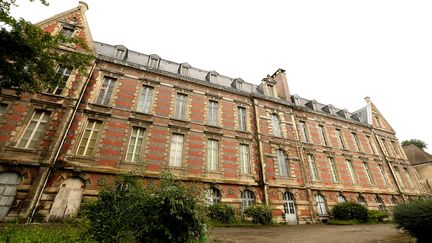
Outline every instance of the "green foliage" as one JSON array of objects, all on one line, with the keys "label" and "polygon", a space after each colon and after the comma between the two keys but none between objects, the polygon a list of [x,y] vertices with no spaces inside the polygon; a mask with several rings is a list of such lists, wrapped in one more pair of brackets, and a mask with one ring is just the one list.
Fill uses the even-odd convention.
[{"label": "green foliage", "polygon": [[389,214],[386,212],[379,211],[375,210],[368,210],[368,217],[369,221],[376,222],[384,222],[388,217],[389,219]]},{"label": "green foliage", "polygon": [[142,186],[142,182],[136,177],[128,176],[122,176],[117,179],[114,185],[102,190],[97,201],[85,206],[85,214],[90,221],[90,228],[89,233],[94,236],[96,240],[121,241],[156,242],[180,242],[197,241],[204,235],[205,231],[204,214],[194,191],[185,187],[181,182],[177,181],[169,174],[163,174],[158,185]]},{"label": "green foliage", "polygon": [[357,220],[361,222],[366,222],[368,219],[368,210],[363,206],[357,203],[353,202],[346,202],[338,204],[332,208],[332,213],[335,219],[340,220]]},{"label": "green foliage", "polygon": [[217,203],[207,207],[207,214],[209,218],[217,223],[221,223],[225,224],[232,223],[235,221],[235,210],[233,206],[228,205],[224,203]]},{"label": "green foliage", "polygon": [[270,207],[263,205],[254,205],[245,209],[244,214],[245,216],[250,217],[252,218],[252,222],[256,224],[261,224],[266,225],[271,223],[272,219],[272,210]]},{"label": "green foliage", "polygon": [[[67,38],[61,35],[53,36],[49,33],[45,32],[38,27],[23,19],[17,20],[10,15],[10,8],[16,5],[14,0],[4,0],[0,2],[0,21],[2,24],[0,30],[0,88],[8,88],[12,87],[16,88],[18,93],[25,92],[31,93],[40,92],[58,85],[62,88],[63,84],[56,74],[56,69],[59,64],[77,69],[84,74],[94,57],[88,54],[65,51],[61,51],[57,48],[61,45],[72,46],[78,45],[88,51],[88,49],[84,41],[78,38]],[[40,0],[43,4],[47,5],[46,1]]]},{"label": "green foliage", "polygon": [[408,140],[405,140],[401,142],[402,146],[406,146],[407,145],[412,144],[423,150],[427,148],[427,143],[421,140],[417,139],[412,139]]},{"label": "green foliage", "polygon": [[45,242],[49,243],[51,242],[55,243],[62,242],[97,242],[90,237],[83,234],[86,229],[85,224],[55,224],[48,224],[26,225],[6,223],[3,229],[0,230],[0,242],[18,242],[22,243]]},{"label": "green foliage", "polygon": [[417,200],[411,201],[407,203],[399,204],[394,208],[393,213],[395,222],[399,225],[397,226],[409,232],[412,236],[416,237],[418,242],[428,242],[430,238],[432,226],[432,199],[425,199],[423,200]]},{"label": "green foliage", "polygon": [[327,222],[328,225],[354,225],[359,224],[362,223],[357,220],[342,220],[332,219]]}]

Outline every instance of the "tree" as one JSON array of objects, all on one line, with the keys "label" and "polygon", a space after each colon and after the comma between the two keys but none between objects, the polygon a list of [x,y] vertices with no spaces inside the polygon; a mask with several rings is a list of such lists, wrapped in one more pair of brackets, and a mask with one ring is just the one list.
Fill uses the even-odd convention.
[{"label": "tree", "polygon": [[427,143],[424,142],[424,141],[417,139],[411,139],[409,140],[405,140],[402,142],[402,146],[406,146],[407,145],[412,144],[423,150],[427,148]]},{"label": "tree", "polygon": [[[60,65],[78,69],[80,73],[84,73],[94,57],[88,54],[75,52],[63,51],[58,48],[60,44],[67,45],[78,45],[86,50],[89,50],[84,41],[78,38],[68,38],[62,35],[53,36],[49,33],[45,32],[38,27],[27,21],[21,18],[17,20],[10,15],[10,8],[16,5],[16,0],[0,0],[0,7],[0,88],[16,88],[17,93],[25,92],[32,93],[40,92],[58,86],[62,87],[64,85],[56,74],[56,67]],[[43,5],[49,5],[45,0],[40,0]]]}]

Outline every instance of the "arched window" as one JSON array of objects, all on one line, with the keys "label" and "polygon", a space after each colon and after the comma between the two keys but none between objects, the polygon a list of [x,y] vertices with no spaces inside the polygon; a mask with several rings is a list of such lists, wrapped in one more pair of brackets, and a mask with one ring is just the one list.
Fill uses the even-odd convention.
[{"label": "arched window", "polygon": [[382,198],[381,198],[378,196],[376,196],[375,199],[379,211],[384,212],[386,211],[385,208],[384,202],[383,202]]},{"label": "arched window", "polygon": [[344,195],[340,194],[337,196],[337,199],[338,203],[345,203],[347,201]]},{"label": "arched window", "polygon": [[75,216],[78,212],[81,203],[84,184],[81,179],[75,178],[70,178],[63,181],[52,205],[49,217],[49,221],[61,221],[68,218]]},{"label": "arched window", "polygon": [[17,191],[17,187],[20,183],[21,185],[22,178],[19,174],[12,172],[4,172],[0,174],[0,221],[3,221],[4,219],[7,215],[12,205],[16,195]]},{"label": "arched window", "polygon": [[367,203],[365,199],[362,195],[359,195],[358,198],[358,203],[364,206],[365,207],[367,207]]},{"label": "arched window", "polygon": [[210,205],[216,204],[221,202],[221,194],[219,189],[215,188],[211,188],[207,190],[206,193],[207,204]]},{"label": "arched window", "polygon": [[391,199],[391,201],[393,205],[397,205],[398,203],[398,199],[394,196],[392,196]]},{"label": "arched window", "polygon": [[326,201],[323,195],[317,194],[316,197],[317,206],[318,214],[321,216],[326,216],[328,215]]},{"label": "arched window", "polygon": [[271,117],[272,131],[272,133],[274,136],[281,137],[282,135],[280,123],[280,120],[277,114],[272,114]]},{"label": "arched window", "polygon": [[283,193],[284,204],[285,218],[287,223],[290,224],[297,224],[297,218],[296,213],[294,196],[293,194],[289,192],[284,192],[286,193]]},{"label": "arched window", "polygon": [[284,150],[280,149],[278,149],[277,152],[277,156],[279,172],[279,175],[284,177],[288,177],[289,175],[288,159],[286,154]]},{"label": "arched window", "polygon": [[243,211],[248,207],[253,205],[254,203],[254,193],[252,191],[248,190],[243,190],[241,194],[242,198],[242,211]]}]

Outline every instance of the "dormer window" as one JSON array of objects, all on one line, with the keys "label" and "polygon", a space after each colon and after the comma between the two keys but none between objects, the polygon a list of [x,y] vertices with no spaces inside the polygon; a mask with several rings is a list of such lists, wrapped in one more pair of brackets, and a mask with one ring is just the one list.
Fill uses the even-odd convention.
[{"label": "dormer window", "polygon": [[117,46],[115,48],[114,58],[116,59],[120,59],[123,60],[127,58],[128,50],[127,48],[121,45]]},{"label": "dormer window", "polygon": [[149,56],[148,66],[152,68],[159,68],[160,61],[160,57],[154,54],[153,54]]},{"label": "dormer window", "polygon": [[211,82],[215,82],[217,81],[217,77],[219,74],[215,71],[211,71],[207,74],[206,79],[207,81]]},{"label": "dormer window", "polygon": [[231,85],[234,88],[238,90],[243,90],[243,81],[244,83],[243,79],[239,78],[235,78],[237,79],[234,79]]},{"label": "dormer window", "polygon": [[126,51],[122,50],[118,49],[117,51],[116,49],[115,58],[118,59],[123,59],[125,52]]},{"label": "dormer window", "polygon": [[179,74],[183,76],[187,76],[189,75],[189,71],[191,67],[188,63],[184,63],[180,64],[179,70]]},{"label": "dormer window", "polygon": [[268,94],[269,95],[267,96],[274,97],[274,93],[273,88],[275,86],[268,84],[267,83]]},{"label": "dormer window", "polygon": [[64,36],[64,37],[68,39],[72,37],[74,32],[75,32],[75,28],[74,28],[70,26],[62,26],[62,29],[60,30],[60,34]]}]

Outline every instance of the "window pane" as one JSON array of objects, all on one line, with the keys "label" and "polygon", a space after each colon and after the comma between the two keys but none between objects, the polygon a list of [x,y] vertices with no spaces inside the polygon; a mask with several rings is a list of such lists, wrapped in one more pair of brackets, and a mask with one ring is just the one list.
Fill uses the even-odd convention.
[{"label": "window pane", "polygon": [[146,131],[142,128],[134,127],[133,126],[130,139],[128,147],[127,156],[126,160],[130,161],[135,162],[139,161],[143,142],[144,138],[144,131]]},{"label": "window pane", "polygon": [[271,118],[272,126],[272,131],[274,136],[280,136],[278,137],[282,136],[281,133],[280,122],[279,118],[276,114],[272,114]]},{"label": "window pane", "polygon": [[238,107],[238,127],[239,125],[238,129],[242,131],[246,131],[246,109],[242,107]]},{"label": "window pane", "polygon": [[183,147],[183,139],[184,139],[183,135],[179,134],[173,134],[171,141],[170,158],[169,165],[172,166],[181,166],[182,157]]},{"label": "window pane", "polygon": [[218,141],[216,140],[208,140],[208,144],[207,149],[208,149],[207,154],[207,158],[208,164],[207,169],[210,170],[217,170],[219,153],[218,152]]},{"label": "window pane", "polygon": [[140,98],[138,104],[137,111],[147,113],[149,113],[151,105],[153,93],[153,88],[148,86],[143,86],[141,89]]},{"label": "window pane", "polygon": [[356,183],[356,179],[353,167],[351,161],[347,160],[345,161],[347,166],[347,167],[350,177],[352,183],[354,184]]},{"label": "window pane", "polygon": [[185,118],[186,120],[187,108],[187,95],[181,94],[177,94],[176,99],[176,105],[175,118],[184,120]]},{"label": "window pane", "polygon": [[313,181],[319,180],[318,179],[318,175],[316,166],[313,156],[310,154],[308,154],[307,156],[310,172],[311,170],[311,176]]},{"label": "window pane", "polygon": [[333,182],[338,182],[338,177],[335,164],[334,159],[330,157],[328,157],[328,161],[331,174]]},{"label": "window pane", "polygon": [[242,145],[244,144],[240,145],[240,169],[241,173],[246,174],[250,173],[249,168],[249,146],[247,145]]},{"label": "window pane", "polygon": [[25,131],[18,144],[17,147],[32,149],[36,148],[36,146],[41,136],[45,130],[45,127],[48,121],[50,114],[50,112],[42,111],[35,111],[32,117],[27,126]]},{"label": "window pane", "polygon": [[77,153],[78,155],[87,156],[92,156],[96,143],[100,127],[102,122],[101,121],[89,120],[86,128],[81,139]]},{"label": "window pane", "polygon": [[218,122],[217,123],[218,113],[218,102],[213,101],[209,101],[208,114],[208,124],[211,125],[217,126]]},{"label": "window pane", "polygon": [[286,155],[284,151],[279,149],[278,151],[277,149],[277,155],[279,171],[279,175],[282,176],[286,177],[289,176],[289,172],[288,167]]},{"label": "window pane", "polygon": [[96,101],[97,104],[106,105],[109,103],[110,99],[116,84],[116,80],[112,78],[108,77],[104,77],[101,89],[97,98]]},{"label": "window pane", "polygon": [[306,128],[306,123],[304,121],[300,121],[299,124],[300,134],[302,142],[308,142],[308,140]]},{"label": "window pane", "polygon": [[328,146],[327,138],[326,137],[325,130],[323,125],[319,125],[318,127],[319,127],[320,136],[322,143],[324,146]]}]

